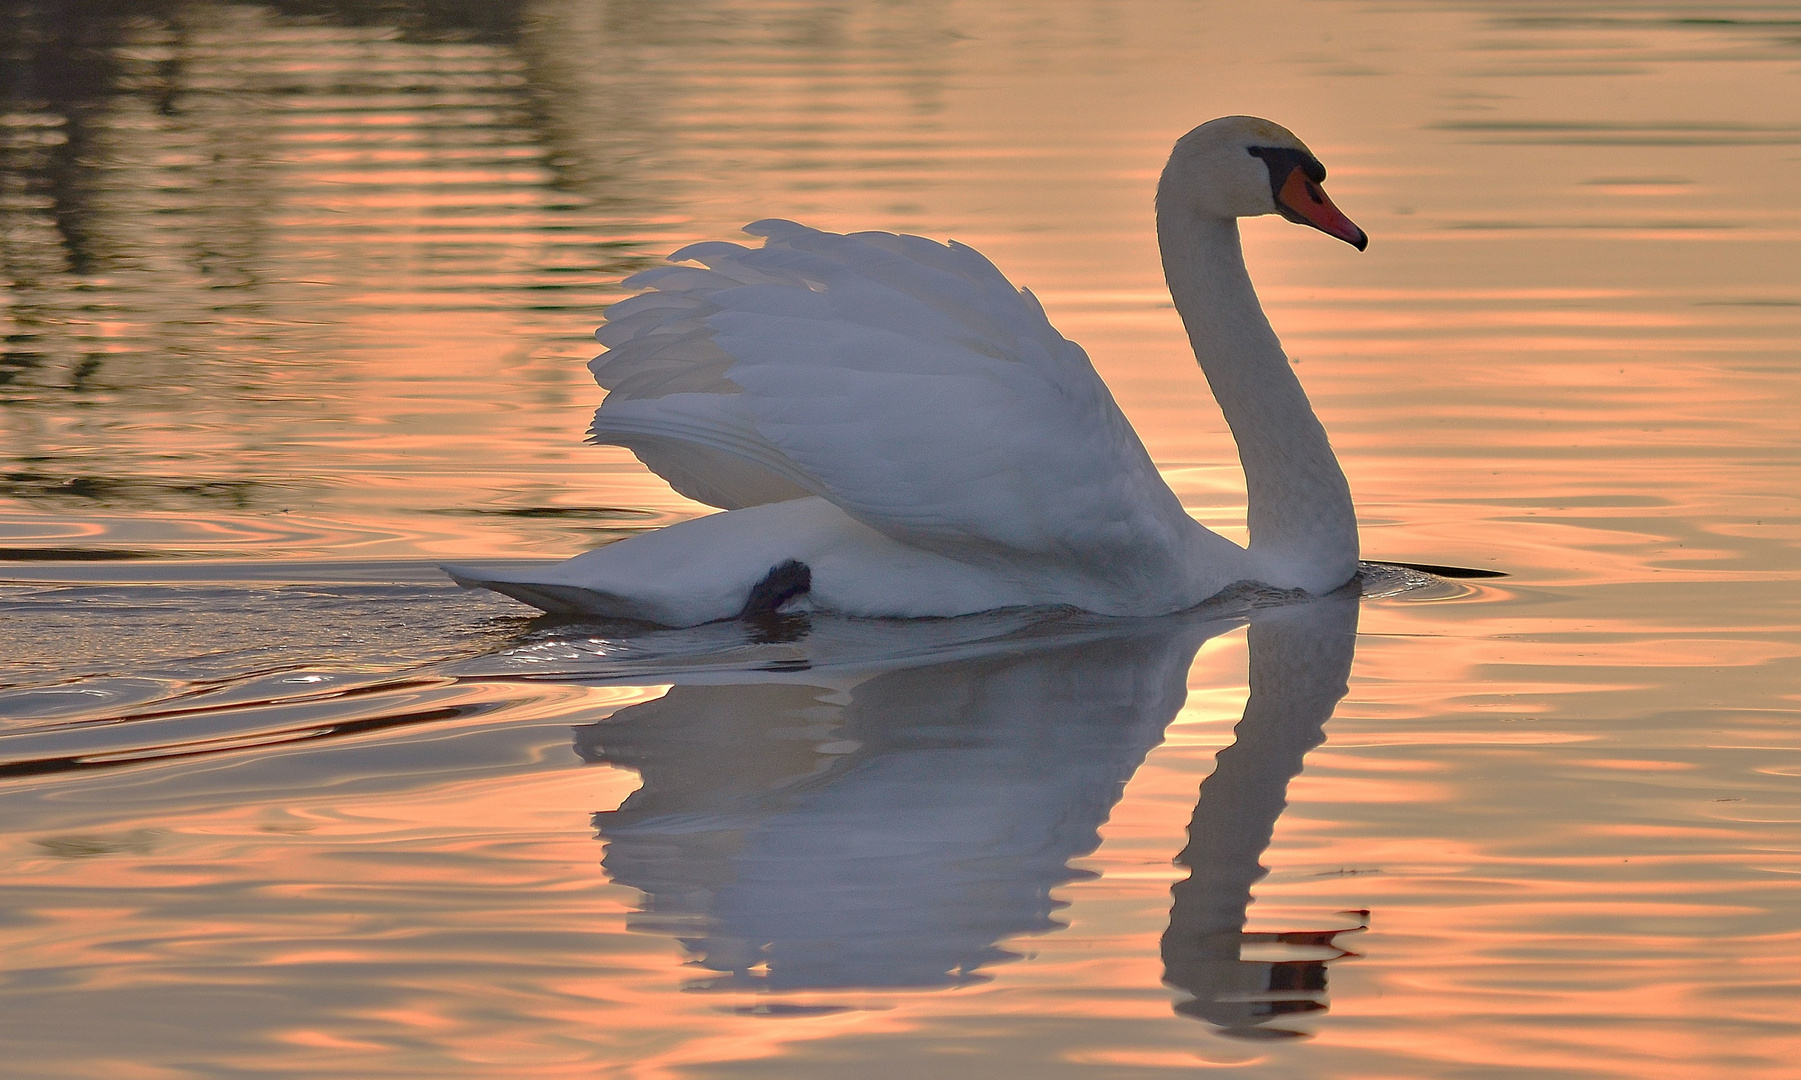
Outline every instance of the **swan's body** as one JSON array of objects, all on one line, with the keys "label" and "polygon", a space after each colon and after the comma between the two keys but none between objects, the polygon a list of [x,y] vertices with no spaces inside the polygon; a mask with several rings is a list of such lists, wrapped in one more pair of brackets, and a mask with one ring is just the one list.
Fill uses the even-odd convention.
[{"label": "swan's body", "polygon": [[886,233],[831,234],[776,220],[746,227],[766,245],[696,244],[669,257],[705,266],[651,270],[626,282],[649,290],[614,306],[597,336],[610,349],[590,366],[609,394],[590,429],[596,441],[626,446],[682,494],[726,510],[597,549],[546,570],[509,574],[450,567],[460,584],[487,587],[547,610],[688,626],[781,604],[805,592],[814,607],[863,616],[951,616],[1010,606],[1065,605],[1109,615],[1150,616],[1186,609],[1241,581],[1324,594],[1351,579],[1359,554],[1349,487],[1257,299],[1242,258],[1235,218],[1278,211],[1363,247],[1363,237],[1314,186],[1324,171],[1294,136],[1270,122],[1232,116],[1199,127],[1178,143],[1158,189],[1158,233],[1171,294],[1239,447],[1248,485],[1249,549],[1209,531],[1186,515],[1082,349],[1055,332],[1038,303],[969,247]]}]

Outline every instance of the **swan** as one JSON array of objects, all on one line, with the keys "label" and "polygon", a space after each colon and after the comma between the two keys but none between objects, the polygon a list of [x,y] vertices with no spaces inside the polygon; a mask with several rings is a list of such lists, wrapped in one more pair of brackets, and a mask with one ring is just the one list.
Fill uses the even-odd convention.
[{"label": "swan", "polygon": [[614,305],[595,337],[609,349],[589,365],[607,395],[589,432],[595,442],[625,446],[681,494],[724,511],[628,538],[547,568],[511,572],[444,566],[458,585],[490,589],[550,612],[687,626],[801,605],[858,616],[943,617],[1018,606],[1068,606],[1108,616],[1154,616],[1187,609],[1242,582],[1323,596],[1350,580],[1358,568],[1358,536],[1349,488],[1324,431],[1259,303],[1244,263],[1236,219],[1274,213],[1365,249],[1368,239],[1321,191],[1326,169],[1295,135],[1269,120],[1233,115],[1202,124],[1177,141],[1156,190],[1156,226],[1167,283],[1200,365],[1236,441],[1247,484],[1248,548],[1208,530],[1186,514],[1083,350],[1053,329],[1038,301],[968,246],[876,231],[841,235],[773,219],[745,226],[762,247],[710,241],[687,246],[624,284],[644,291]]}]

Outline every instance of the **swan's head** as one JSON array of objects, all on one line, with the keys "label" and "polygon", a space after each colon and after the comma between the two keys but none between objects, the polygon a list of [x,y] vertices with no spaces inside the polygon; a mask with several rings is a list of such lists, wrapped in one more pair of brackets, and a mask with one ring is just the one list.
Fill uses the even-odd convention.
[{"label": "swan's head", "polygon": [[1277,213],[1297,223],[1311,226],[1364,250],[1368,236],[1333,205],[1320,186],[1326,175],[1325,168],[1298,138],[1281,126],[1256,117],[1230,116],[1208,121],[1177,141],[1157,191],[1159,213],[1187,213],[1209,218],[1228,219]]}]

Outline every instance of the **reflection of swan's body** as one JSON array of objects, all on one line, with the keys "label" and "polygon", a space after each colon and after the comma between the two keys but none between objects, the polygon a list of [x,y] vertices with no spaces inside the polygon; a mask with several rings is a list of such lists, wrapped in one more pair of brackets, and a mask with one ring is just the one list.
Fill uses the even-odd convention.
[{"label": "reflection of swan's body", "polygon": [[[640,770],[644,785],[616,811],[595,816],[613,878],[647,893],[641,922],[684,938],[705,967],[782,989],[855,986],[930,987],[968,980],[977,968],[1002,957],[997,940],[1053,928],[1051,889],[1078,875],[1066,863],[1098,845],[1098,830],[1128,780],[1184,700],[1186,671],[1201,639],[1232,624],[1199,623],[1058,648],[1014,652],[880,673],[844,690],[818,685],[675,686],[665,697],[580,731],[582,756]],[[794,676],[825,683],[820,672]]]},{"label": "reflection of swan's body", "polygon": [[1249,550],[1189,519],[1081,349],[1051,328],[1040,306],[970,248],[880,232],[840,236],[774,220],[748,227],[768,239],[760,250],[724,243],[695,244],[670,257],[704,265],[648,271],[629,282],[652,290],[616,305],[598,336],[612,349],[592,365],[609,395],[593,422],[595,439],[628,447],[681,493],[729,511],[628,539],[545,570],[509,573],[451,568],[459,583],[494,589],[545,609],[690,625],[778,606],[810,590],[814,607],[860,615],[941,616],[1015,606],[1066,605],[1110,615],[1156,615],[1187,608],[1242,580],[1324,594],[1353,576],[1359,548],[1346,480],[1255,296],[1241,254],[1236,218],[1277,212],[1363,247],[1365,237],[1319,191],[1324,168],[1291,133],[1267,121],[1231,116],[1202,125],[1178,142],[1157,190],[1157,229],[1170,290],[1207,378],[1237,441],[1248,484]]},{"label": "reflection of swan's body", "polygon": [[[1239,622],[1184,616],[1067,633],[970,643],[956,658],[867,665],[845,679],[826,669],[745,673],[757,681],[724,686],[719,671],[577,732],[580,755],[640,771],[644,785],[618,809],[595,817],[613,879],[646,894],[638,926],[680,937],[700,965],[721,973],[720,988],[930,987],[968,981],[981,966],[1005,957],[1003,939],[1054,928],[1052,889],[1079,876],[1067,863],[1090,852],[1122,788],[1184,703],[1187,671],[1202,640]],[[1195,875],[1181,886],[1164,949],[1170,981],[1200,998],[1182,1009],[1240,1029],[1281,1009],[1229,1003],[1249,993],[1267,1003],[1283,972],[1238,959],[1239,927],[1290,778],[1344,689],[1358,608],[1352,596],[1255,613],[1251,638],[1253,697],[1233,747],[1204,785],[1184,860]]]}]

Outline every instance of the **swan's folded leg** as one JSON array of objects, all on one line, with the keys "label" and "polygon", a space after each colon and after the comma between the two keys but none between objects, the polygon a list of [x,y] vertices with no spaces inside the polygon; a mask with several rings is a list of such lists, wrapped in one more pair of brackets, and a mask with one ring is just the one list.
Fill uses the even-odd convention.
[{"label": "swan's folded leg", "polygon": [[744,508],[690,520],[614,543],[550,567],[516,571],[492,571],[466,566],[443,567],[459,585],[490,589],[554,614],[630,619],[670,626],[686,626],[739,616],[764,592],[794,595],[802,569],[815,606],[854,615],[912,617],[957,615],[995,608],[1047,602],[986,571],[901,544],[861,524],[824,499],[806,498]]}]

